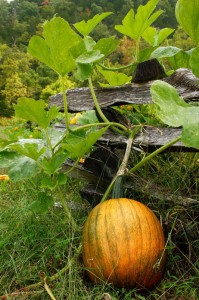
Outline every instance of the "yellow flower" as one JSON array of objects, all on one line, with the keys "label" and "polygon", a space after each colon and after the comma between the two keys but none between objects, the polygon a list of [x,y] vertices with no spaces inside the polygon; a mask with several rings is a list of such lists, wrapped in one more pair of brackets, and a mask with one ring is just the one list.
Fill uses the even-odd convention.
[{"label": "yellow flower", "polygon": [[131,105],[127,105],[126,109],[129,111],[133,110],[133,106]]},{"label": "yellow flower", "polygon": [[77,123],[77,117],[76,116],[74,117],[70,120],[70,124],[72,125]]},{"label": "yellow flower", "polygon": [[0,175],[0,181],[9,181],[10,179],[8,175]]},{"label": "yellow flower", "polygon": [[85,161],[85,159],[84,158],[80,158],[79,163],[83,164]]}]

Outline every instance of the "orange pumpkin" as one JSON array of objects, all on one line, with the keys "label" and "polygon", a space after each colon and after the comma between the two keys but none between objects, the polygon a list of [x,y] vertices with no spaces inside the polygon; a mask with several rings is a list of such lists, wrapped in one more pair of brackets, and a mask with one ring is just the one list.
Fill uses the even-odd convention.
[{"label": "orange pumpkin", "polygon": [[135,286],[148,289],[154,286],[160,279],[163,273],[166,260],[165,247],[165,241],[163,231],[160,222],[152,211],[145,205],[137,201],[120,197],[119,199],[111,199],[98,204],[90,213],[83,227],[83,259],[85,267],[87,268],[90,279],[95,283],[101,283],[104,281],[110,283],[118,287],[131,288]]}]

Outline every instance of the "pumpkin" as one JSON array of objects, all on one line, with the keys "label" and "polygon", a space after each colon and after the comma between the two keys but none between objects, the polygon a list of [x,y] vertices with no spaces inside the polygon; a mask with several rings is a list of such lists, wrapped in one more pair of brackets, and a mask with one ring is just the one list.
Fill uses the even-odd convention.
[{"label": "pumpkin", "polygon": [[108,282],[118,287],[131,288],[135,286],[148,289],[154,286],[160,279],[163,273],[166,260],[165,245],[165,240],[163,231],[160,222],[152,211],[145,205],[137,201],[124,198],[112,199],[102,202],[92,209],[84,225],[82,242],[83,250],[83,261],[92,282],[97,283]]}]

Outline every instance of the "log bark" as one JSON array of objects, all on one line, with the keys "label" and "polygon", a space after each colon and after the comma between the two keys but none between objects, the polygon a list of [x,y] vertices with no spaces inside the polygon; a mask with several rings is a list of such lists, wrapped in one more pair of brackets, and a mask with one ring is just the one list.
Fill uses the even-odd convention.
[{"label": "log bark", "polygon": [[[182,128],[160,128],[148,126],[145,126],[135,137],[133,142],[133,146],[142,150],[149,152],[151,152],[160,147],[166,144],[172,140],[176,138],[182,134]],[[98,141],[98,144],[103,145],[108,145],[125,147],[127,142],[127,137],[125,136],[114,133],[112,130],[107,130],[103,135]],[[187,147],[180,141],[172,145],[167,151],[171,151],[173,152],[177,151],[190,152],[198,152],[198,150],[194,148]],[[64,130],[66,125],[62,124],[56,124],[55,127],[60,130]]]},{"label": "log bark", "polygon": [[[139,84],[135,83],[128,84],[123,86],[106,88],[96,88],[95,90],[100,106],[102,107],[116,106],[124,104],[147,104],[152,103],[150,92],[150,87],[154,81],[150,81],[148,82]],[[199,87],[198,78],[193,75],[190,69],[181,68],[174,72],[170,77],[164,78],[162,80],[174,86],[177,90],[179,94],[185,101],[190,102],[195,102],[199,101]],[[90,91],[88,87],[84,87],[82,88],[77,88],[69,90],[67,92],[68,107],[70,112],[76,112],[88,110],[93,109],[94,106],[92,97]],[[62,93],[49,97],[49,106],[58,105],[63,112]]]}]

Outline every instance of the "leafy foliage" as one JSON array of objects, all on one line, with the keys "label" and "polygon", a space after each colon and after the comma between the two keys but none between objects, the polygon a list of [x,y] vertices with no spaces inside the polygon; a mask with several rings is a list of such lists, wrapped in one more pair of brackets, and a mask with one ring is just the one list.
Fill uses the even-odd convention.
[{"label": "leafy foliage", "polygon": [[183,126],[182,140],[185,145],[199,149],[199,107],[188,104],[179,96],[175,88],[168,84],[164,82],[158,80],[154,82],[151,88],[152,101],[156,104],[157,109],[156,114],[157,112],[157,117],[161,119],[164,123],[170,126],[177,127]]},{"label": "leafy foliage", "polygon": [[131,82],[132,76],[128,76],[125,74],[120,72],[116,72],[104,70],[99,65],[97,68],[100,73],[101,73],[108,83],[109,84],[100,83],[100,85],[104,87],[111,86],[118,86],[126,84]]},{"label": "leafy foliage", "polygon": [[81,40],[79,36],[72,30],[67,21],[59,17],[56,17],[51,20],[45,23],[43,33],[43,38],[36,36],[32,37],[29,43],[28,50],[30,54],[31,54],[40,61],[44,63],[51,68],[60,75],[64,76],[65,75],[74,69],[76,65],[74,60],[70,52],[70,48],[71,48],[78,44]]},{"label": "leafy foliage", "polygon": [[57,117],[59,112],[59,108],[55,106],[52,106],[49,110],[45,110],[46,106],[46,103],[42,100],[37,101],[33,99],[29,98],[20,98],[17,104],[15,105],[14,105],[16,116],[17,116],[24,119],[28,121],[31,121],[35,123],[44,128],[46,128],[50,125],[51,121]]},{"label": "leafy foliage", "polygon": [[178,0],[176,6],[176,12],[175,10],[177,20],[182,27],[185,31],[196,43],[197,44],[199,44],[199,26],[198,22],[199,16],[199,3],[198,1],[194,1]]},{"label": "leafy foliage", "polygon": [[75,24],[74,25],[74,26],[78,31],[81,34],[85,37],[89,35],[94,28],[105,18],[111,14],[113,13],[111,12],[106,12],[108,13],[103,13],[99,15],[100,14],[95,15],[92,19],[90,19],[86,22],[87,21],[83,20]]},{"label": "leafy foliage", "polygon": [[150,25],[143,33],[142,36],[150,45],[150,46],[155,47],[160,45],[168,36],[174,32],[174,29],[170,28],[164,28],[158,31],[155,27],[151,27]]},{"label": "leafy foliage", "polygon": [[150,0],[145,6],[141,5],[138,9],[136,14],[135,14],[133,9],[131,9],[125,17],[122,22],[122,25],[117,25],[116,24],[115,29],[121,33],[132,38],[137,41],[142,35],[147,28],[161,15],[162,11],[160,10],[154,13],[153,12],[159,0]]}]

